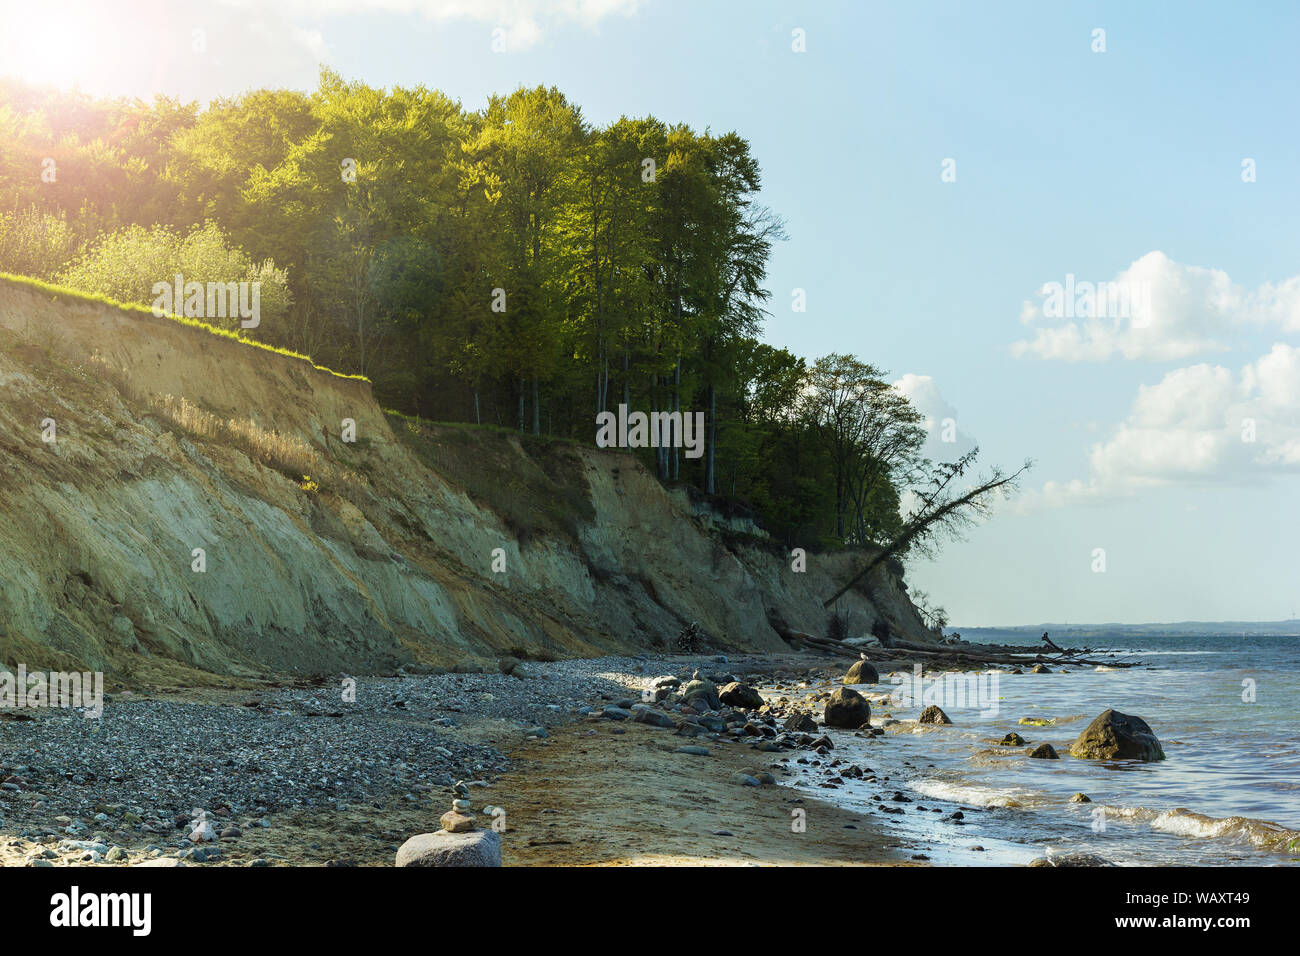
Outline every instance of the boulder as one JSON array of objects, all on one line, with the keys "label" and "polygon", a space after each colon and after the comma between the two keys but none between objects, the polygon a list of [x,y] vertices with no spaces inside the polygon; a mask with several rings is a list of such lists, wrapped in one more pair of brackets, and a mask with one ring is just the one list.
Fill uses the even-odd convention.
[{"label": "boulder", "polygon": [[839,687],[825,704],[824,721],[827,726],[851,729],[858,729],[868,724],[870,717],[870,707],[868,702],[862,695],[848,687]]},{"label": "boulder", "polygon": [[935,705],[930,705],[923,709],[917,721],[922,724],[944,724],[949,726],[952,722],[943,710]]},{"label": "boulder", "polygon": [[1091,854],[1080,852],[1066,852],[1037,858],[1026,865],[1032,867],[1108,867],[1115,866],[1111,862]]},{"label": "boulder", "polygon": [[1057,752],[1050,744],[1042,743],[1032,749],[1027,755],[1029,758],[1044,759],[1059,759]]},{"label": "boulder", "polygon": [[1012,732],[1005,735],[1003,739],[999,743],[1003,746],[1025,746],[1027,742],[1017,733]]},{"label": "boulder", "polygon": [[812,733],[816,731],[818,726],[816,722],[810,715],[801,712],[790,716],[785,722],[783,726],[785,730],[795,732]]},{"label": "boulder", "polygon": [[1049,668],[1042,664],[1035,664],[1031,670],[1031,673],[1036,674],[1052,673]]},{"label": "boulder", "polygon": [[720,702],[716,687],[711,681],[701,678],[696,678],[688,682],[680,691],[683,702],[689,703],[697,699],[707,705],[709,709],[716,710],[720,708]]},{"label": "boulder", "polygon": [[879,680],[879,675],[876,669],[869,661],[860,660],[853,663],[843,680],[843,684],[876,684]]},{"label": "boulder", "polygon": [[718,697],[720,701],[734,707],[750,710],[759,708],[763,706],[764,700],[759,692],[746,684],[734,681],[726,684],[719,692]]},{"label": "boulder", "polygon": [[1077,737],[1070,749],[1070,755],[1082,759],[1132,759],[1146,761],[1157,761],[1165,758],[1160,742],[1149,726],[1142,718],[1107,709],[1090,723],[1088,727]]},{"label": "boulder", "polygon": [[500,835],[494,830],[488,829],[461,833],[452,833],[445,830],[417,835],[406,841],[399,849],[396,856],[396,866],[401,867],[498,867],[502,865]]},{"label": "boulder", "polygon": [[676,727],[676,721],[668,714],[646,707],[639,707],[634,710],[634,722],[647,724],[661,728],[672,729]]},{"label": "boulder", "polygon": [[1069,802],[1074,803],[1088,803],[1092,802],[1090,797],[1080,791],[1071,797]]}]

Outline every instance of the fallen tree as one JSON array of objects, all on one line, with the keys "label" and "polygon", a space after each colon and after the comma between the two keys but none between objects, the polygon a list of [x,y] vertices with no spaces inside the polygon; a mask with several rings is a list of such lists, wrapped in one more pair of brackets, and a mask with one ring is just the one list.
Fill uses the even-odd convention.
[{"label": "fallen tree", "polygon": [[977,517],[988,514],[992,500],[1013,490],[1017,481],[1033,464],[1028,460],[1015,472],[1008,475],[995,467],[990,477],[962,494],[957,495],[953,484],[971,467],[980,450],[976,448],[955,462],[940,464],[934,468],[927,484],[920,489],[913,489],[920,503],[908,516],[900,532],[822,605],[828,608],[874,569],[895,555],[910,551],[928,555],[933,553],[940,538],[960,537],[961,531]]}]

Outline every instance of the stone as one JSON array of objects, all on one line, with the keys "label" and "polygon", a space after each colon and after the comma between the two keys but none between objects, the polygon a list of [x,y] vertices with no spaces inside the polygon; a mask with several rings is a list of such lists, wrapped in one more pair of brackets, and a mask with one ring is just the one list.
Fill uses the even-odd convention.
[{"label": "stone", "polygon": [[817,723],[810,715],[801,712],[793,715],[788,718],[783,725],[784,729],[789,731],[805,733],[811,733],[816,731],[818,727]]},{"label": "stone", "polygon": [[700,746],[683,746],[676,748],[675,752],[691,755],[702,756],[708,756],[709,752],[708,748]]},{"label": "stone", "polygon": [[718,695],[720,701],[734,707],[750,710],[754,710],[763,706],[764,700],[759,692],[745,683],[734,681],[723,686]]},{"label": "stone", "polygon": [[1107,709],[1095,719],[1076,739],[1070,749],[1070,755],[1082,759],[1132,759],[1144,761],[1157,761],[1165,758],[1160,742],[1149,726],[1142,718]]},{"label": "stone", "polygon": [[180,859],[173,857],[159,857],[132,864],[136,867],[151,867],[174,868],[184,867],[186,864]]},{"label": "stone", "polygon": [[1003,746],[1025,746],[1027,743],[1019,734],[1012,732],[1005,735],[999,744]]},{"label": "stone", "polygon": [[1030,758],[1043,759],[1059,759],[1057,752],[1050,744],[1042,743],[1032,749],[1026,756]]},{"label": "stone", "polygon": [[950,725],[952,722],[943,710],[935,705],[930,705],[923,709],[917,721],[922,724],[935,724]]},{"label": "stone", "polygon": [[1092,802],[1091,798],[1080,792],[1074,794],[1070,799],[1070,803],[1087,803]]},{"label": "stone", "polygon": [[730,780],[732,783],[744,786],[758,787],[762,785],[758,779],[748,774],[741,772],[736,772],[731,775]]},{"label": "stone", "polygon": [[188,838],[192,843],[209,842],[214,842],[218,840],[218,836],[217,832],[211,823],[207,821],[200,822],[189,834]]},{"label": "stone", "polygon": [[1035,664],[1031,669],[1031,673],[1038,674],[1051,673],[1049,668],[1042,664]]},{"label": "stone", "polygon": [[839,687],[832,693],[825,706],[824,721],[827,726],[850,729],[857,729],[868,724],[870,717],[870,707],[868,702],[862,695],[848,687]]},{"label": "stone", "polygon": [[671,730],[677,726],[675,720],[669,715],[648,707],[640,707],[634,711],[633,721]]},{"label": "stone", "polygon": [[451,809],[440,818],[440,823],[444,830],[453,833],[461,833],[473,831],[475,826],[475,817],[471,814],[462,813]]},{"label": "stone", "polygon": [[843,679],[843,684],[876,684],[879,680],[879,675],[873,664],[865,660],[857,660],[851,667]]},{"label": "stone", "polygon": [[603,707],[602,715],[605,719],[618,720],[626,720],[632,717],[631,711],[619,707],[611,706]]},{"label": "stone", "polygon": [[1091,854],[1080,852],[1068,852],[1037,858],[1026,865],[1032,867],[1106,867],[1115,866],[1111,862]]},{"label": "stone", "polygon": [[681,690],[681,696],[684,702],[691,702],[698,699],[713,710],[719,709],[721,704],[716,687],[711,681],[703,678],[695,678],[688,682]]},{"label": "stone", "polygon": [[455,833],[444,830],[433,833],[420,834],[409,839],[397,850],[396,867],[498,867],[502,865],[500,835],[493,829]]},{"label": "stone", "polygon": [[121,847],[114,847],[109,850],[104,859],[109,862],[120,862],[129,859],[129,855],[127,851]]}]

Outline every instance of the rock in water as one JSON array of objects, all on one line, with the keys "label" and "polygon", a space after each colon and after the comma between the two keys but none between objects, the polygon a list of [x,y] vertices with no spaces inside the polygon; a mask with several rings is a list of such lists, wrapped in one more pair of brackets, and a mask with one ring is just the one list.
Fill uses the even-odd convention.
[{"label": "rock in water", "polygon": [[941,724],[950,725],[952,722],[943,710],[935,705],[930,705],[923,709],[917,721],[923,724]]},{"label": "rock in water", "polygon": [[1029,758],[1046,759],[1059,759],[1057,752],[1050,744],[1042,743],[1030,751],[1027,755]]},{"label": "rock in water", "polygon": [[861,694],[847,687],[842,687],[835,690],[825,705],[824,721],[827,726],[851,729],[857,729],[868,724],[870,717],[870,707],[868,702]]},{"label": "rock in water", "polygon": [[1000,741],[1000,745],[1005,746],[1022,746],[1026,745],[1026,741],[1017,733],[1011,732],[1004,736],[1004,738]]},{"label": "rock in water", "polygon": [[1069,802],[1076,803],[1087,803],[1092,802],[1091,798],[1081,792],[1075,794],[1071,797]]},{"label": "rock in water", "polygon": [[726,684],[720,691],[718,695],[720,701],[734,707],[750,710],[759,708],[763,706],[764,700],[759,692],[746,684],[741,682],[732,682]]},{"label": "rock in water", "polygon": [[433,833],[420,834],[409,839],[399,848],[396,857],[396,867],[498,867],[502,865],[500,835],[494,830],[488,829],[459,833],[454,833],[444,830]]},{"label": "rock in water", "polygon": [[865,660],[860,660],[853,663],[848,672],[843,679],[843,684],[876,684],[879,680],[878,672],[870,662]]},{"label": "rock in water", "polygon": [[1070,852],[1037,858],[1026,865],[1033,867],[1108,867],[1115,866],[1111,862],[1091,854],[1079,852]]},{"label": "rock in water", "polygon": [[1160,742],[1146,722],[1142,718],[1121,713],[1112,709],[1108,709],[1100,715],[1079,735],[1070,748],[1070,755],[1082,759],[1133,759],[1147,761],[1157,761],[1165,758]]}]

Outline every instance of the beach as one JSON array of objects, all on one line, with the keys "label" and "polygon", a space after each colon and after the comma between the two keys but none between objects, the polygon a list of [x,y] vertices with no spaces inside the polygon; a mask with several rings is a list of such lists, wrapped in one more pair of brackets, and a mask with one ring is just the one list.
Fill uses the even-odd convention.
[{"label": "beach", "polygon": [[[155,861],[212,866],[392,866],[399,846],[414,835],[436,831],[453,798],[466,795],[479,828],[499,828],[505,866],[766,865],[1022,865],[1044,857],[1083,853],[1103,862],[1177,864],[1195,857],[1223,862],[1292,863],[1285,786],[1278,805],[1260,803],[1260,793],[1217,796],[1192,788],[1208,771],[1187,759],[1199,753],[1194,738],[1162,737],[1170,759],[1156,763],[1073,760],[1069,743],[1107,704],[1146,695],[1153,727],[1181,727],[1179,704],[1149,698],[1151,682],[1196,688],[1203,678],[1153,667],[1042,672],[925,670],[905,661],[881,662],[877,681],[852,685],[871,708],[870,724],[856,729],[824,726],[823,706],[844,681],[848,660],[807,652],[780,656],[693,655],[505,663],[512,673],[455,673],[355,679],[355,700],[345,700],[348,678],[208,689],[152,688],[110,694],[97,720],[64,709],[1,712],[0,862],[7,866],[126,866]],[[963,680],[976,698],[942,702],[952,723],[921,723],[925,695],[907,701],[897,692],[918,674],[940,692]],[[1058,759],[1034,760],[1027,753],[1043,742],[1061,752]],[[745,693],[749,705],[732,706],[709,696]],[[1002,743],[1008,732],[1023,734],[1021,747]]]}]

